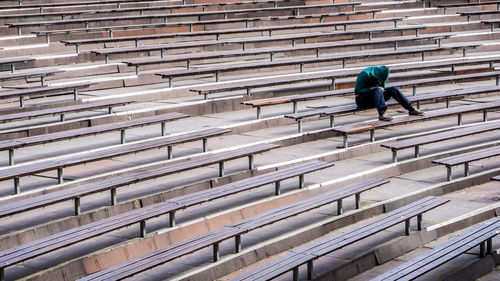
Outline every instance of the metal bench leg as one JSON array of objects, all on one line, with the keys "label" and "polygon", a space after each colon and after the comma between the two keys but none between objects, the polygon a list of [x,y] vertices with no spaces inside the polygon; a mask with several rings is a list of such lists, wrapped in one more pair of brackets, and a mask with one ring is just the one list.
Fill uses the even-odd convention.
[{"label": "metal bench leg", "polygon": [[241,235],[236,235],[235,238],[235,253],[240,253],[241,251]]},{"label": "metal bench leg", "polygon": [[11,166],[15,164],[14,155],[14,150],[12,147],[11,150],[10,148],[8,152],[9,154],[9,165]]},{"label": "metal bench leg", "polygon": [[413,96],[415,96],[417,91],[415,84],[412,88],[412,92]]},{"label": "metal bench leg", "polygon": [[499,86],[500,84],[500,76],[497,76],[496,79],[496,85]]},{"label": "metal bench leg", "polygon": [[173,87],[172,78],[173,77],[169,77],[169,81],[168,79],[169,83],[169,88],[172,88]]},{"label": "metal bench leg", "polygon": [[300,120],[297,120],[298,129],[298,133],[302,133],[302,119],[298,119]]},{"label": "metal bench leg", "polygon": [[304,64],[301,63],[299,67],[300,69],[300,73],[303,73],[304,69]]},{"label": "metal bench leg", "polygon": [[485,242],[487,242],[486,245],[487,243],[486,247],[487,245],[486,254],[488,255],[492,254],[493,251],[492,246],[493,248],[492,243],[492,238],[490,238]]},{"label": "metal bench leg", "polygon": [[74,212],[75,216],[77,216],[81,214],[81,210],[80,197],[76,197],[74,200]]},{"label": "metal bench leg", "polygon": [[336,80],[334,79],[332,79],[331,86],[332,86],[332,90],[335,90],[336,86]]},{"label": "metal bench leg", "polygon": [[462,113],[459,113],[458,116],[458,121],[457,122],[458,126],[461,126],[462,124]]},{"label": "metal bench leg", "polygon": [[406,236],[410,235],[411,229],[410,219],[406,219],[408,220],[405,220],[405,234]]},{"label": "metal bench leg", "polygon": [[450,100],[447,96],[446,101],[446,108],[449,108],[450,104]]},{"label": "metal bench leg", "polygon": [[125,144],[126,140],[125,130],[123,129],[121,130],[120,131],[120,140],[121,144]]},{"label": "metal bench leg", "polygon": [[357,194],[355,194],[355,208],[358,209],[360,208],[360,202],[361,198],[360,196],[361,194],[359,193]]},{"label": "metal bench leg", "polygon": [[139,67],[141,66],[137,65],[135,67],[135,72],[138,77],[139,75],[140,71],[139,73]]},{"label": "metal bench leg", "polygon": [[220,259],[220,256],[219,243],[214,243],[213,248],[213,261],[216,262]]},{"label": "metal bench leg", "polygon": [[66,114],[62,113],[60,115],[60,121],[63,122],[65,121],[65,115]]},{"label": "metal bench leg", "polygon": [[175,211],[171,211],[170,213],[169,211],[169,226],[171,227],[175,227],[176,223],[175,218]]},{"label": "metal bench leg", "polygon": [[334,127],[334,115],[330,115],[330,127]]},{"label": "metal bench leg", "polygon": [[342,68],[346,68],[346,59],[342,59]]},{"label": "metal bench leg", "polygon": [[482,242],[479,244],[480,248],[480,255],[479,253],[480,258],[484,258],[486,255],[486,246],[485,244],[487,243],[483,242]]},{"label": "metal bench leg", "polygon": [[219,162],[219,177],[224,177],[224,162]]},{"label": "metal bench leg", "polygon": [[375,131],[374,130],[370,130],[370,141],[373,142],[375,141]]},{"label": "metal bench leg", "polygon": [[246,88],[246,92],[247,96],[251,96],[251,89],[250,88]]},{"label": "metal bench leg", "polygon": [[75,101],[78,100],[78,90],[76,89],[74,89],[73,92],[74,99]]},{"label": "metal bench leg", "polygon": [[22,94],[19,98],[19,103],[21,108],[24,108],[24,97]]},{"label": "metal bench leg", "polygon": [[345,132],[343,135],[343,146],[344,148],[348,148],[348,136]]},{"label": "metal bench leg", "polygon": [[58,180],[58,184],[62,184],[64,182],[63,173],[63,169],[64,168],[61,167],[57,168],[57,174]]},{"label": "metal bench leg", "polygon": [[311,260],[307,262],[307,278],[308,280],[312,280],[313,272],[313,261]]},{"label": "metal bench leg", "polygon": [[172,159],[173,157],[173,153],[172,149],[173,151],[173,146],[167,146],[167,159]]},{"label": "metal bench leg", "polygon": [[111,188],[110,192],[111,194],[111,205],[114,206],[117,204],[117,197],[116,188]]},{"label": "metal bench leg", "polygon": [[393,149],[392,150],[392,163],[397,163],[397,150]]},{"label": "metal bench leg", "polygon": [[109,55],[105,55],[105,64],[108,64],[109,62]]},{"label": "metal bench leg", "polygon": [[297,113],[298,111],[298,105],[296,101],[293,101],[293,113]]},{"label": "metal bench leg", "polygon": [[419,231],[422,230],[422,214],[418,214],[420,215],[417,215],[417,228]]},{"label": "metal bench leg", "polygon": [[14,180],[14,194],[19,194],[20,192],[20,179],[19,177],[15,177]]},{"label": "metal bench leg", "polygon": [[165,122],[161,122],[161,136],[165,136],[166,134],[166,124]]},{"label": "metal bench leg", "polygon": [[343,203],[342,199],[339,199],[337,202],[337,215],[341,215],[343,212]]},{"label": "metal bench leg", "polygon": [[0,268],[0,281],[5,281],[5,277],[4,268]]},{"label": "metal bench leg", "polygon": [[451,181],[452,179],[452,167],[450,166],[446,166],[447,172],[447,181]]},{"label": "metal bench leg", "polygon": [[414,158],[418,158],[420,155],[419,150],[419,146],[415,146],[414,151],[415,149],[414,154]]},{"label": "metal bench leg", "polygon": [[160,51],[160,57],[163,58],[164,58],[164,55],[165,51],[166,50],[162,49]]},{"label": "metal bench leg", "polygon": [[45,76],[41,76],[41,85],[44,86],[46,85]]},{"label": "metal bench leg", "polygon": [[465,177],[469,176],[470,172],[469,171],[469,163],[467,162],[465,163],[464,164],[464,177]]},{"label": "metal bench leg", "polygon": [[276,182],[275,183],[275,195],[280,195],[281,192],[280,187],[280,182],[278,181]]},{"label": "metal bench leg", "polygon": [[299,279],[299,269],[298,267],[294,267],[293,270],[293,281],[298,281]]},{"label": "metal bench leg", "polygon": [[304,175],[300,175],[299,178],[299,189],[303,189],[304,187]]},{"label": "metal bench leg", "polygon": [[261,119],[261,107],[259,106],[258,105],[256,109],[257,113],[257,119]]},{"label": "metal bench leg", "polygon": [[488,118],[487,113],[488,113],[485,109],[483,112],[483,122],[487,122],[488,120]]},{"label": "metal bench leg", "polygon": [[203,152],[208,152],[208,140],[207,138],[203,138],[202,141],[202,148]]},{"label": "metal bench leg", "polygon": [[108,108],[108,114],[113,114],[113,107],[111,106],[109,107]]},{"label": "metal bench leg", "polygon": [[11,70],[11,73],[14,73],[15,71],[15,64],[11,64],[10,66]]},{"label": "metal bench leg", "polygon": [[253,155],[249,155],[248,157],[249,165],[249,170],[255,169],[254,168],[254,159]]},{"label": "metal bench leg", "polygon": [[142,220],[144,221],[140,221],[140,237],[143,238],[146,236],[146,221]]}]

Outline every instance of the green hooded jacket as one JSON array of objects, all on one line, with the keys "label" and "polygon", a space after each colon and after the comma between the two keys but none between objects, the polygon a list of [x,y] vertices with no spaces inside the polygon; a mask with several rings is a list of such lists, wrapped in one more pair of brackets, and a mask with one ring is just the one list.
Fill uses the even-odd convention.
[{"label": "green hooded jacket", "polygon": [[356,80],[355,87],[355,94],[358,95],[367,93],[373,88],[380,87],[385,88],[385,85],[389,77],[389,68],[386,66],[375,66],[366,68],[360,72]]}]

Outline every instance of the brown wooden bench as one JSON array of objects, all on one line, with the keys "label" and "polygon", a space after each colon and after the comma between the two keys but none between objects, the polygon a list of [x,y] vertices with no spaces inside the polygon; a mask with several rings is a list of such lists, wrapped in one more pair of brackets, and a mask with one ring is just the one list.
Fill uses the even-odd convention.
[{"label": "brown wooden bench", "polygon": [[442,132],[407,139],[401,140],[396,141],[383,144],[381,146],[391,149],[392,153],[392,162],[395,163],[397,162],[397,152],[402,149],[413,148],[415,149],[414,157],[416,158],[420,156],[420,146],[456,138],[488,132],[500,129],[500,122],[490,122],[487,123],[476,125],[470,127],[460,128]]},{"label": "brown wooden bench", "polygon": [[480,1],[476,2],[461,3],[443,4],[438,4],[434,6],[436,7],[445,9],[444,10],[444,14],[447,14],[447,9],[450,8],[459,8],[463,7],[464,8],[477,6],[492,5],[496,5],[498,10],[499,8],[500,10],[500,1]]},{"label": "brown wooden bench", "polygon": [[[168,147],[168,159],[172,159],[172,149],[174,145],[187,142],[202,140],[204,152],[208,150],[207,143],[207,138],[210,137],[224,134],[231,131],[227,129],[223,129],[213,128],[200,131],[170,136],[165,136],[157,138],[118,145],[113,146],[92,151],[87,151],[76,154],[78,155],[73,154],[35,161],[24,164],[18,164],[0,168],[0,180],[14,179],[14,194],[20,193],[20,177],[24,176],[52,170],[57,170],[57,180],[59,184],[64,183],[63,168],[87,163],[100,160],[124,155],[143,151],[163,147]],[[177,119],[185,117],[182,114]]]},{"label": "brown wooden bench", "polygon": [[496,25],[500,24],[500,20],[481,20],[481,22],[485,24],[489,24],[491,27],[491,32],[494,32],[495,30],[495,25]]},{"label": "brown wooden bench", "polygon": [[[139,75],[139,68],[143,65],[152,65],[165,64],[179,62],[186,62],[186,68],[191,70],[191,63],[199,60],[258,55],[269,55],[269,59],[272,63],[276,54],[290,52],[311,51],[316,51],[316,57],[320,57],[320,50],[343,47],[349,47],[387,45],[389,44],[394,45],[394,49],[398,50],[398,44],[419,41],[428,41],[433,40],[437,42],[450,36],[425,35],[417,37],[412,36],[396,37],[372,40],[357,40],[339,41],[319,43],[304,44],[293,46],[276,47],[258,48],[242,50],[221,51],[188,53],[172,55],[150,58],[146,58],[130,59],[121,61],[131,67],[135,67],[136,75]],[[168,48],[161,50],[165,50],[190,47],[200,47],[204,46],[235,43],[235,40],[229,40],[224,42],[210,41],[202,43],[196,42],[172,44],[167,44]],[[248,43],[242,40],[243,44]]]},{"label": "brown wooden bench", "polygon": [[89,28],[90,23],[107,22],[116,23],[116,21],[131,21],[143,19],[151,20],[156,19],[162,19],[166,24],[169,18],[192,16],[198,16],[198,20],[176,24],[173,26],[184,25],[189,25],[191,30],[193,25],[198,24],[202,24],[221,23],[221,20],[207,21],[201,19],[202,16],[207,15],[219,14],[223,16],[222,22],[227,21],[228,23],[233,22],[233,19],[228,19],[228,14],[246,15],[257,12],[272,12],[289,11],[293,15],[299,15],[301,10],[314,9],[339,9],[349,7],[353,10],[355,6],[362,4],[358,2],[354,3],[327,4],[279,7],[237,10],[208,11],[196,13],[197,12],[185,13],[161,14],[126,16],[92,18],[70,19],[65,20],[43,21],[22,22],[12,23],[6,23],[11,28],[17,28],[19,36],[22,36],[22,27],[46,26],[50,26],[74,24],[84,24],[85,28]]},{"label": "brown wooden bench", "polygon": [[500,217],[495,217],[464,233],[455,237],[424,253],[378,276],[370,280],[376,281],[413,280],[451,260],[479,245],[479,257],[482,258],[493,253],[493,243],[492,239],[500,233]]},{"label": "brown wooden bench", "polygon": [[17,57],[13,58],[0,58],[0,66],[4,65],[8,65],[9,66],[12,73],[14,73],[17,64],[23,64],[30,63],[35,61],[35,59],[31,57]]},{"label": "brown wooden bench", "polygon": [[[343,23],[356,24],[356,23],[396,21],[403,18],[387,18],[385,19],[380,19],[357,21],[350,21],[318,23],[273,26],[262,28],[253,28],[245,29],[246,32],[255,31],[268,31],[271,36],[267,37],[263,36],[247,38],[240,38],[200,42],[187,42],[166,44],[148,45],[132,47],[99,49],[90,51],[96,55],[103,55],[106,63],[109,61],[109,56],[119,54],[127,54],[144,52],[161,51],[160,56],[163,57],[162,53],[167,50],[194,48],[213,46],[222,46],[230,44],[240,44],[243,51],[247,50],[246,45],[252,43],[258,43],[278,41],[292,41],[291,47],[296,47],[295,41],[299,39],[338,36],[346,36],[345,32],[322,33],[308,34],[310,33],[272,36],[272,31],[277,30],[291,30],[307,28],[315,28],[329,26],[343,25]],[[396,28],[396,31],[403,30],[417,30],[423,28],[418,26],[405,26],[407,27]],[[358,30],[353,30],[349,34],[357,34],[362,33]],[[367,32],[380,32],[382,31],[374,29]],[[392,31],[392,29],[383,29],[386,31]],[[224,29],[221,33],[226,32]]]},{"label": "brown wooden bench", "polygon": [[[4,268],[21,262],[74,244],[95,237],[138,223],[140,224],[140,237],[146,236],[146,220],[174,212],[183,208],[183,206],[171,201],[167,201],[162,203],[154,204],[118,215],[103,219],[51,235],[38,240],[23,244],[20,246],[0,252],[0,267],[3,274]],[[124,185],[137,182],[137,178],[145,180],[172,173],[202,167],[214,163],[225,163],[222,161],[227,161],[263,152],[278,147],[278,145],[268,144],[262,144],[225,152],[210,156],[200,157],[184,162],[166,166],[158,169],[137,172],[128,176],[120,176],[116,180]]]},{"label": "brown wooden bench", "polygon": [[494,146],[488,148],[482,149],[460,154],[447,157],[439,159],[433,160],[432,163],[443,165],[445,165],[447,170],[447,181],[451,181],[453,177],[452,176],[452,167],[459,165],[464,164],[464,177],[469,176],[469,162],[481,160],[486,158],[493,157],[500,155],[500,146]]},{"label": "brown wooden bench", "polygon": [[378,233],[389,228],[404,222],[405,224],[405,235],[410,235],[410,218],[417,217],[418,230],[422,229],[421,223],[423,214],[450,201],[451,199],[429,196],[367,221],[340,232],[329,235],[319,240],[294,250],[241,275],[231,279],[231,281],[254,280],[269,280],[293,270],[293,281],[299,281],[299,266],[307,264],[307,274],[309,281],[313,276],[313,261],[319,258],[337,250]]},{"label": "brown wooden bench", "polygon": [[[134,41],[137,48],[139,45],[139,41],[146,40],[168,39],[169,38],[184,37],[215,36],[214,40],[219,40],[222,34],[223,35],[254,32],[265,32],[282,30],[288,26],[293,26],[291,25],[274,25],[270,26],[255,27],[241,28],[236,28],[216,30],[209,30],[188,32],[170,33],[135,36],[127,36],[113,37],[113,32],[110,33],[110,37],[85,39],[65,40],[60,41],[66,45],[74,45],[76,48],[76,52],[79,53],[79,48],[81,45],[92,44],[101,44]],[[347,16],[365,14],[369,14],[371,13],[374,18],[376,13],[382,11],[382,9],[369,9],[371,10],[352,11],[329,14],[319,15],[320,22],[322,22],[322,17]],[[57,32],[47,31],[45,32],[33,32],[39,36],[50,36],[52,34],[57,34]],[[299,16],[291,17],[296,19],[309,18],[315,18],[316,15],[311,15],[309,16]],[[292,25],[298,28],[300,28],[299,25]],[[47,42],[51,42],[49,38]]]},{"label": "brown wooden bench", "polygon": [[[200,95],[204,95],[241,90],[245,90],[247,95],[251,95],[253,89],[307,82],[325,80],[331,81],[331,84],[334,88],[336,79],[341,78],[355,77],[362,68],[353,70],[340,70],[322,71],[314,73],[310,73],[290,74],[274,78],[263,78],[249,79],[248,81],[228,82],[205,86],[192,87],[189,91],[196,92]],[[471,57],[451,59],[444,61],[440,60],[417,62],[393,65],[388,65],[392,72],[401,72],[422,69],[438,69],[444,67],[450,67],[453,73],[456,66],[465,65],[472,65],[489,64],[489,68],[493,69],[493,63],[500,61],[500,56],[492,56],[487,58],[482,57],[478,58]]]},{"label": "brown wooden bench", "polygon": [[[467,21],[470,22],[471,18],[474,17],[479,17],[479,18],[483,15],[498,15],[500,12],[500,10],[493,11],[491,10],[487,10],[485,11],[476,11],[462,12],[458,12],[461,16],[465,16],[467,17]],[[497,5],[500,7],[500,0]]]},{"label": "brown wooden bench", "polygon": [[54,74],[64,72],[64,70],[50,69],[46,70],[39,70],[23,72],[12,73],[10,74],[0,74],[0,81],[16,80],[23,79],[27,80],[27,79],[35,77],[39,77],[40,78],[41,86],[46,86],[45,81],[46,77],[56,75]]},{"label": "brown wooden bench", "polygon": [[[443,51],[446,50],[463,50],[465,57],[465,50],[469,48],[474,48],[480,45],[476,43],[471,43],[469,44],[456,44],[439,47],[417,47],[409,49],[388,50],[379,50],[368,52],[364,51],[362,52],[338,54],[309,58],[301,58],[283,59],[266,62],[259,62],[243,63],[235,65],[228,65],[200,68],[196,69],[178,70],[167,71],[155,73],[155,74],[164,78],[168,78],[169,82],[169,86],[172,86],[172,79],[175,77],[193,76],[205,74],[215,74],[216,82],[220,82],[220,74],[224,72],[237,71],[253,69],[258,69],[282,66],[299,65],[301,74],[304,70],[304,65],[325,62],[339,61],[342,63],[342,67],[345,68],[348,60],[361,59],[371,57],[382,57],[399,55],[422,54],[422,61],[426,53]],[[207,92],[203,92],[204,99],[208,99]]]},{"label": "brown wooden bench", "polygon": [[[271,224],[315,209],[336,202],[340,207],[343,199],[355,195],[359,200],[359,194],[364,191],[377,187],[388,182],[389,180],[370,178],[331,191],[324,194],[307,199],[281,207],[267,211],[239,222],[225,226],[219,229],[176,243],[142,256],[108,268],[79,279],[79,281],[94,280],[102,280],[111,279],[116,280],[133,276],[144,271],[207,247],[213,247],[213,260],[218,261],[220,257],[219,248],[219,244],[223,241],[228,239],[235,238],[235,253],[241,252],[241,239],[244,234],[248,232]],[[357,200],[356,207],[359,208],[359,201]]]},{"label": "brown wooden bench", "polygon": [[[88,1],[80,1],[66,2],[68,1],[53,3],[35,3],[23,4],[23,0],[5,0],[8,1],[17,1],[19,5],[13,6],[15,5],[0,5],[0,9],[25,9],[36,8],[40,9],[40,12],[43,12],[43,8],[53,7],[68,6],[80,6],[97,5],[116,4],[117,8],[121,8],[121,4],[132,3],[145,2],[166,1],[164,0],[110,0]],[[30,1],[28,0],[24,0],[24,3]]]},{"label": "brown wooden bench", "polygon": [[113,131],[120,131],[120,143],[125,144],[125,131],[130,128],[139,127],[160,123],[161,125],[161,136],[166,136],[166,122],[173,121],[189,117],[189,115],[181,113],[174,112],[135,119],[94,126],[86,128],[82,128],[53,133],[52,133],[8,140],[0,141],[0,150],[9,150],[9,165],[15,165],[14,154],[14,149],[53,142],[63,140],[71,139],[79,137],[98,134]]},{"label": "brown wooden bench", "polygon": [[0,123],[12,122],[12,121],[24,119],[30,119],[43,116],[54,115],[59,115],[59,121],[64,122],[66,119],[66,114],[73,112],[79,112],[86,111],[103,108],[108,108],[108,114],[113,114],[113,108],[119,106],[123,106],[137,101],[133,99],[113,99],[111,100],[106,100],[94,102],[86,102],[73,105],[50,108],[46,109],[23,111],[14,113],[2,114],[0,116]]},{"label": "brown wooden bench", "polygon": [[86,88],[96,83],[86,83],[79,83],[69,84],[57,86],[48,86],[26,89],[7,90],[0,92],[0,99],[19,98],[19,104],[22,109],[24,106],[24,96],[30,96],[51,95],[56,93],[59,94],[65,93],[69,94],[73,94],[74,100],[78,100],[78,90]]},{"label": "brown wooden bench", "polygon": [[384,121],[375,121],[353,124],[346,125],[332,128],[333,131],[343,134],[343,147],[348,148],[348,134],[370,131],[370,141],[375,141],[375,129],[387,128],[391,126],[411,123],[421,121],[429,120],[442,117],[446,117],[454,115],[458,115],[458,125],[461,125],[462,121],[462,115],[468,113],[491,110],[496,109],[500,107],[500,102],[489,102],[485,103],[460,106],[438,110],[428,111],[425,112],[425,116],[403,116],[394,118],[393,120],[388,122]]}]

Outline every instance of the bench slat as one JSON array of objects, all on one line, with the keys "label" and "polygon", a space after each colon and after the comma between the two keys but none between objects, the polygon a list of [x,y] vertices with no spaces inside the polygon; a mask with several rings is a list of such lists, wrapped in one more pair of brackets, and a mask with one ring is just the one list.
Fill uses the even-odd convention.
[{"label": "bench slat", "polygon": [[477,150],[452,156],[434,160],[432,162],[436,164],[440,164],[448,166],[453,166],[462,164],[483,159],[500,155],[500,146],[495,146],[488,148]]}]

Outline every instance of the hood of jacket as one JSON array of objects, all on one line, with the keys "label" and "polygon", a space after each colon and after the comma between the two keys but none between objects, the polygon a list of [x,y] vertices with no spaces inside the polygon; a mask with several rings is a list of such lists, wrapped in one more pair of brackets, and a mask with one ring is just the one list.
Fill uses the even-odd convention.
[{"label": "hood of jacket", "polygon": [[377,79],[384,82],[387,82],[389,75],[390,72],[389,67],[385,66],[377,66],[372,68],[371,74]]}]

